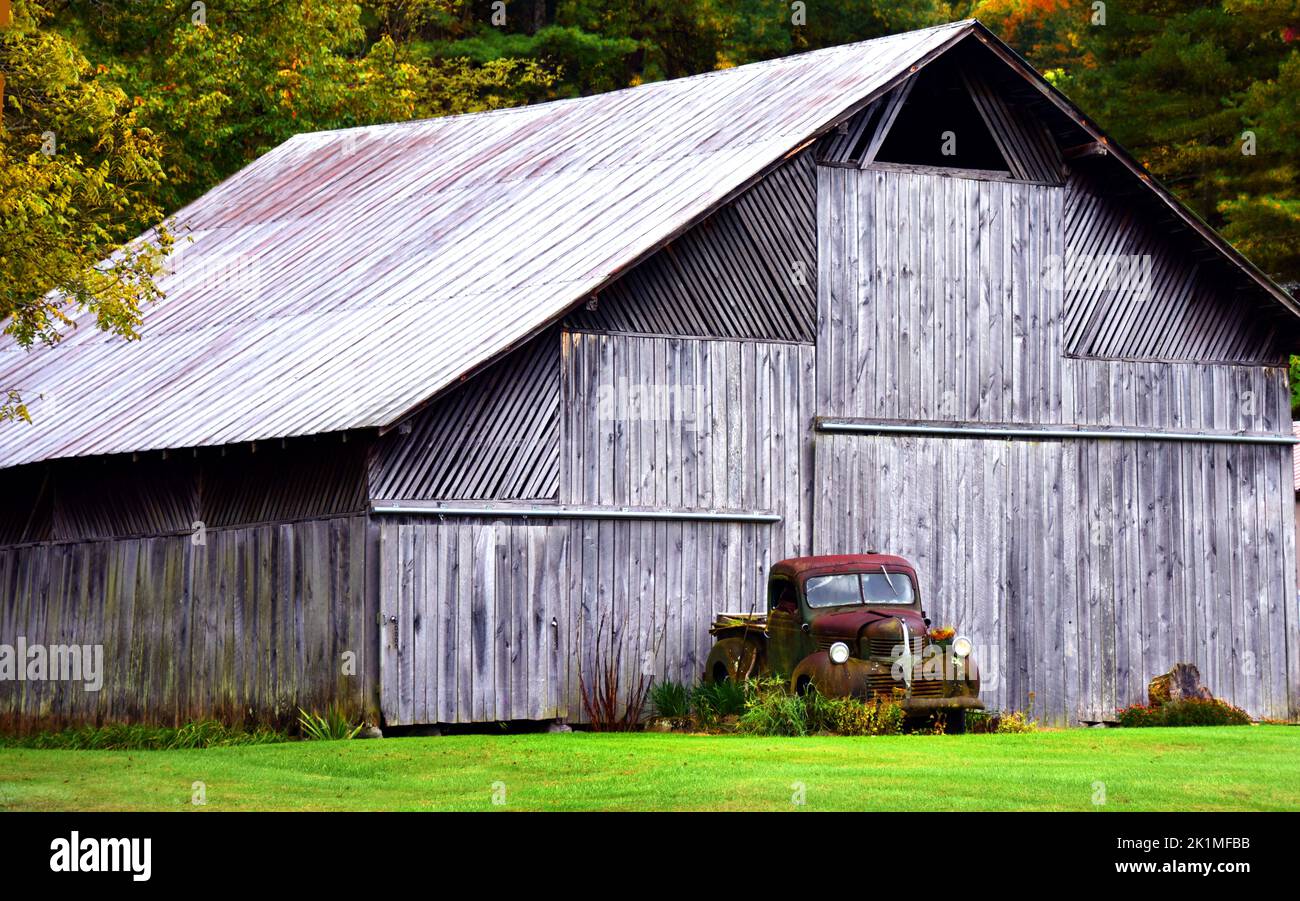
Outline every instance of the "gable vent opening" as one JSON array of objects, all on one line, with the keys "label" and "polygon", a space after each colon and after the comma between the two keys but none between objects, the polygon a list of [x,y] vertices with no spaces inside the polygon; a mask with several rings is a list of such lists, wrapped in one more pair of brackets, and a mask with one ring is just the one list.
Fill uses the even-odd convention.
[{"label": "gable vent opening", "polygon": [[880,162],[943,168],[986,171],[1010,177],[1011,169],[959,73],[950,71],[941,78],[938,73],[923,73],[901,108],[893,125],[889,130],[875,158]]},{"label": "gable vent opening", "polygon": [[952,175],[1063,184],[1063,162],[1054,137],[1036,116],[1008,99],[985,79],[977,67],[939,60],[882,96],[821,139],[814,153],[819,164],[854,167],[903,167]]}]

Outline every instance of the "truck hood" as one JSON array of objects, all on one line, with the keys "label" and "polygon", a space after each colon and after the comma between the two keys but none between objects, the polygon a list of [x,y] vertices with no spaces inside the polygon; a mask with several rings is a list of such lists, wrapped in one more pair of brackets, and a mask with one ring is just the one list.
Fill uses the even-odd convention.
[{"label": "truck hood", "polygon": [[864,607],[821,614],[814,617],[810,625],[812,635],[817,639],[854,641],[859,638],[900,640],[902,636],[902,622],[906,624],[911,635],[918,636],[925,632],[926,626],[919,612],[913,608]]}]

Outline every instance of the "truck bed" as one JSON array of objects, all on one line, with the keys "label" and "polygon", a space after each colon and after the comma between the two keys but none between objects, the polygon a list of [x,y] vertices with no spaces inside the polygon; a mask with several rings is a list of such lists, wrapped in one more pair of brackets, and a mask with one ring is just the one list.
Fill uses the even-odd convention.
[{"label": "truck bed", "polygon": [[710,633],[716,637],[734,634],[753,634],[765,632],[767,617],[766,613],[744,613],[722,612],[717,614],[713,623],[709,629]]}]

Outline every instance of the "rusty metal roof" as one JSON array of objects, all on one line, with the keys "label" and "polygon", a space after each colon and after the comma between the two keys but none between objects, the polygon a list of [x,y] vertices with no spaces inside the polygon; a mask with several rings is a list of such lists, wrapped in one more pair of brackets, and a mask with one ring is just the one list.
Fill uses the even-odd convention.
[{"label": "rusty metal roof", "polygon": [[0,428],[0,467],[51,458],[223,444],[388,425],[444,387],[530,335],[751,182],[769,167],[927,57],[965,35],[972,23],[958,23],[595,96],[471,115],[294,136],[178,213],[181,240],[174,273],[161,280],[168,297],[146,311],[141,341],[128,342],[97,332],[88,316],[56,347],[18,350],[9,339],[0,348],[0,386],[19,388],[31,400],[35,425]]},{"label": "rusty metal roof", "polygon": [[87,315],[59,345],[22,351],[8,338],[0,340],[0,387],[21,389],[37,422],[0,427],[0,468],[44,459],[226,444],[391,425],[463,376],[548,326],[571,307],[732,198],[785,158],[970,34],[1010,54],[979,22],[967,21],[584,98],[464,116],[298,135],[271,151],[179,212],[175,270],[160,281],[168,297],[146,311],[141,341],[127,342],[98,332]]}]

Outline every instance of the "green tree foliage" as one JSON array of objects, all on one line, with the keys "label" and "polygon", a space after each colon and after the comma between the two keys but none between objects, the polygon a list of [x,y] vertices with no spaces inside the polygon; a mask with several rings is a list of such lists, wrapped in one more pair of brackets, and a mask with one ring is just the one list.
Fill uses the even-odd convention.
[{"label": "green tree foliage", "polygon": [[1130,0],[1109,3],[1105,23],[1082,28],[1080,55],[1062,80],[1063,88],[1185,202],[1270,273],[1283,280],[1300,281],[1300,186],[1295,165],[1300,156],[1300,34],[1300,2],[1289,0]]},{"label": "green tree foliage", "polygon": [[371,4],[364,14],[361,4],[328,0],[270,3],[265,0],[223,0],[200,9],[176,0],[137,0],[127,4],[73,0],[68,7],[69,23],[85,33],[94,53],[142,104],[141,116],[164,139],[167,182],[159,201],[170,211],[296,133],[483,110],[525,102],[554,79],[540,64],[532,60],[447,58],[430,60],[413,51],[408,36],[451,19],[461,5],[453,1],[392,0]]},{"label": "green tree foliage", "polygon": [[[48,14],[38,3],[21,1],[14,5],[13,26],[0,33],[0,67],[5,79],[3,119],[0,123],[0,311],[5,331],[21,346],[56,342],[80,312],[91,311],[99,328],[134,339],[144,305],[160,296],[153,280],[172,241],[165,227],[129,244],[139,222],[157,224],[163,216],[155,196],[163,178],[161,148],[157,136],[140,123],[140,109],[66,38],[42,26]],[[6,385],[0,419],[29,418],[17,385]]]}]

